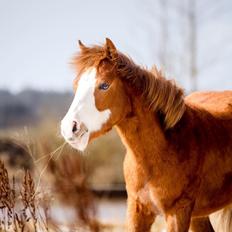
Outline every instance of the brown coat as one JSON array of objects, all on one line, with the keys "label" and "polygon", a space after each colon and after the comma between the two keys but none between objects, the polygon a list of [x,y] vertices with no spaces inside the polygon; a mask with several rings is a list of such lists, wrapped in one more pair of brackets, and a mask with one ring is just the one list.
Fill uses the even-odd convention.
[{"label": "brown coat", "polygon": [[[95,100],[98,110],[111,109],[111,117],[100,130],[92,134],[91,138],[97,137],[116,126],[122,140],[127,149],[124,164],[124,171],[128,196],[128,231],[149,231],[156,215],[161,214],[165,216],[169,232],[187,232],[192,219],[191,228],[196,232],[214,231],[208,219],[209,214],[232,203],[232,91],[194,93],[184,99],[183,90],[171,81],[165,79],[161,73],[155,69],[149,71],[138,66],[130,59],[116,50],[112,42],[108,38],[105,46],[95,46],[89,49],[80,42],[81,53],[74,59],[74,63],[78,70],[78,74],[91,67],[95,67],[97,71],[97,83],[104,82],[110,83],[110,89],[104,92],[95,89]],[[78,84],[78,77],[74,83]]]}]

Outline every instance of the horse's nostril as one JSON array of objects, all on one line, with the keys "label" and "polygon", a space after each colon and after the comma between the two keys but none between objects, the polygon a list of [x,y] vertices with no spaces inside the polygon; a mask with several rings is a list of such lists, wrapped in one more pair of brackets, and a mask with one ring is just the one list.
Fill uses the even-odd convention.
[{"label": "horse's nostril", "polygon": [[73,121],[73,125],[72,130],[73,133],[77,132],[78,128],[77,130],[77,122],[75,121]]}]

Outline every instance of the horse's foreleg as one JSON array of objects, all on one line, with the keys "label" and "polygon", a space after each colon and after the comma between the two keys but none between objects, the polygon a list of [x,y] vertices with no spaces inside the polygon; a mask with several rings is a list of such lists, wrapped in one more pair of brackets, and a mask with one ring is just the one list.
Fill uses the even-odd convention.
[{"label": "horse's foreleg", "polygon": [[153,213],[149,204],[143,204],[137,199],[131,198],[133,197],[128,197],[128,201],[127,218],[127,231],[130,232],[149,232],[152,225],[155,219],[155,214],[154,211]]},{"label": "horse's foreleg", "polygon": [[175,209],[170,212],[167,215],[166,213],[167,228],[167,232],[188,232],[190,224],[191,219],[192,207],[191,205],[181,208]]},{"label": "horse's foreleg", "polygon": [[190,226],[192,231],[195,232],[214,232],[214,230],[210,222],[209,217],[204,217],[206,218],[193,218],[191,222],[191,226]]}]

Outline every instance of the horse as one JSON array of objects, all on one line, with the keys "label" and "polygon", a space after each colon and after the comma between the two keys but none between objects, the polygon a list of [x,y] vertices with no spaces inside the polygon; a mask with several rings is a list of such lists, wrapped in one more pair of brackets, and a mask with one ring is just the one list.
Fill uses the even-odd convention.
[{"label": "horse", "polygon": [[231,204],[232,198],[232,91],[195,92],[185,97],[183,89],[177,86],[173,80],[166,79],[163,73],[155,67],[151,70],[146,69],[134,63],[132,59],[120,52],[111,40],[107,38],[105,44],[88,47],[79,41],[80,51],[72,60],[77,75],[74,81],[75,96],[67,113],[61,122],[61,132],[65,140],[76,149],[84,151],[90,141],[106,133],[115,127],[127,151],[123,165],[127,194],[127,229],[131,232],[144,232],[149,231],[157,215],[163,215],[166,221],[168,232],[187,232],[190,227],[193,232],[210,232],[214,231],[209,219],[210,214]]}]

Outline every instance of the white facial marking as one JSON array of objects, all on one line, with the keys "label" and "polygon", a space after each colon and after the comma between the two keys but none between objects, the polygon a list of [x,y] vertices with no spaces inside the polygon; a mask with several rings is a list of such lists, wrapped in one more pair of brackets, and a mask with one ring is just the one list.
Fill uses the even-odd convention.
[{"label": "white facial marking", "polygon": [[[97,131],[101,129],[104,123],[106,123],[109,118],[111,113],[109,109],[103,111],[99,111],[96,107],[95,102],[95,97],[94,95],[96,79],[96,68],[91,68],[82,74],[80,78],[74,99],[67,113],[61,123],[61,132],[66,141],[70,143],[73,147],[79,150],[84,150],[88,143],[90,133]],[[79,124],[83,123],[88,130],[81,138],[76,138],[73,132],[73,121],[79,122]]]}]

